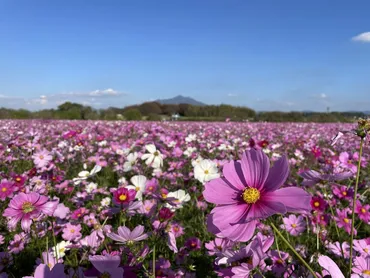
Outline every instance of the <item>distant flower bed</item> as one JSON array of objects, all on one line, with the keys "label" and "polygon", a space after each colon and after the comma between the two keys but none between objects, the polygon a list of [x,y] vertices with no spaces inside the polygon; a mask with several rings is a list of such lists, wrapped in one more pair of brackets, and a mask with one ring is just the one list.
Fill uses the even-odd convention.
[{"label": "distant flower bed", "polygon": [[370,277],[370,250],[369,153],[366,135],[370,129],[367,121],[356,124],[274,123],[236,123],[228,119],[217,123],[202,122],[42,121],[0,120],[0,263],[0,277],[218,277],[346,277]]}]

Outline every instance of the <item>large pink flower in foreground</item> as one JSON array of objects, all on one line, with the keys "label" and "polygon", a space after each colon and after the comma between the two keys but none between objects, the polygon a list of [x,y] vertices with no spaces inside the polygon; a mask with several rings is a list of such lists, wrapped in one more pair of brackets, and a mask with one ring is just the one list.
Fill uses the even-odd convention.
[{"label": "large pink flower in foreground", "polygon": [[205,189],[203,195],[208,202],[216,204],[216,207],[212,210],[207,222],[209,230],[221,237],[226,237],[234,241],[248,241],[253,236],[258,219],[263,219],[275,214],[284,214],[287,212],[295,212],[310,211],[311,207],[310,204],[311,196],[302,189],[295,187],[290,187],[279,189],[286,180],[289,174],[289,168],[287,158],[284,156],[274,163],[273,167],[270,169],[270,163],[266,154],[260,150],[251,149],[243,154],[241,161],[232,161],[224,165],[223,170],[224,177],[212,180],[205,185]]},{"label": "large pink flower in foreground", "polygon": [[47,215],[52,216],[59,202],[51,202],[48,197],[33,192],[28,194],[24,193],[20,193],[12,198],[7,209],[6,208],[2,216],[10,217],[9,224],[11,226],[16,226],[17,222],[21,221],[21,226],[24,231],[29,231],[30,227],[32,223],[32,219],[39,217],[43,213]]}]

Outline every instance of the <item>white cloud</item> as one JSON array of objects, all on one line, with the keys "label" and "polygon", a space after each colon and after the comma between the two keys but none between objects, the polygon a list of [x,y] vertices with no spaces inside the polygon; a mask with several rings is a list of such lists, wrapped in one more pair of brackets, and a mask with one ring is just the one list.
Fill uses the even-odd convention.
[{"label": "white cloud", "polygon": [[108,89],[102,90],[96,90],[88,93],[88,95],[93,96],[117,96],[123,94],[113,89],[109,88]]},{"label": "white cloud", "polygon": [[327,98],[327,95],[325,93],[321,93],[319,97],[323,99]]},{"label": "white cloud", "polygon": [[236,97],[239,95],[235,93],[228,93],[229,94],[226,96],[230,97]]},{"label": "white cloud", "polygon": [[363,33],[362,33],[356,36],[352,37],[352,40],[355,41],[361,42],[370,43],[370,32],[365,32]]}]

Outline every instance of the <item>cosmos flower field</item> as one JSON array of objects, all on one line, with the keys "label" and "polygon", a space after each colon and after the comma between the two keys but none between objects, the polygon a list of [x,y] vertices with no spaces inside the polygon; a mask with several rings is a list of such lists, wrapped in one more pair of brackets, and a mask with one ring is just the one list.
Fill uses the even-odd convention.
[{"label": "cosmos flower field", "polygon": [[[360,138],[348,130],[356,129],[356,124],[277,123],[248,123],[81,121],[25,121],[1,120],[0,126],[0,277],[102,277],[238,277],[370,277],[370,254],[369,147],[364,137],[360,156]],[[332,141],[339,131],[341,136]]]}]

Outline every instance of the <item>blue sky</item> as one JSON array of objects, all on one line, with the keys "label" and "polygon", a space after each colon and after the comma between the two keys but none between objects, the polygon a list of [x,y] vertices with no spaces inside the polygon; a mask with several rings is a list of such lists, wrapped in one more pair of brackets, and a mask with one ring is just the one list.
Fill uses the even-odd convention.
[{"label": "blue sky", "polygon": [[331,110],[370,110],[370,33],[369,0],[299,1],[295,0],[241,1],[158,0],[154,1],[94,0],[52,0],[1,0],[0,5],[0,107],[36,109],[55,107],[66,100],[87,104],[97,108],[112,106],[120,107],[149,100],[172,97],[181,94],[209,104],[226,103],[236,105],[245,105],[257,110],[311,110],[324,111],[328,105]]}]

